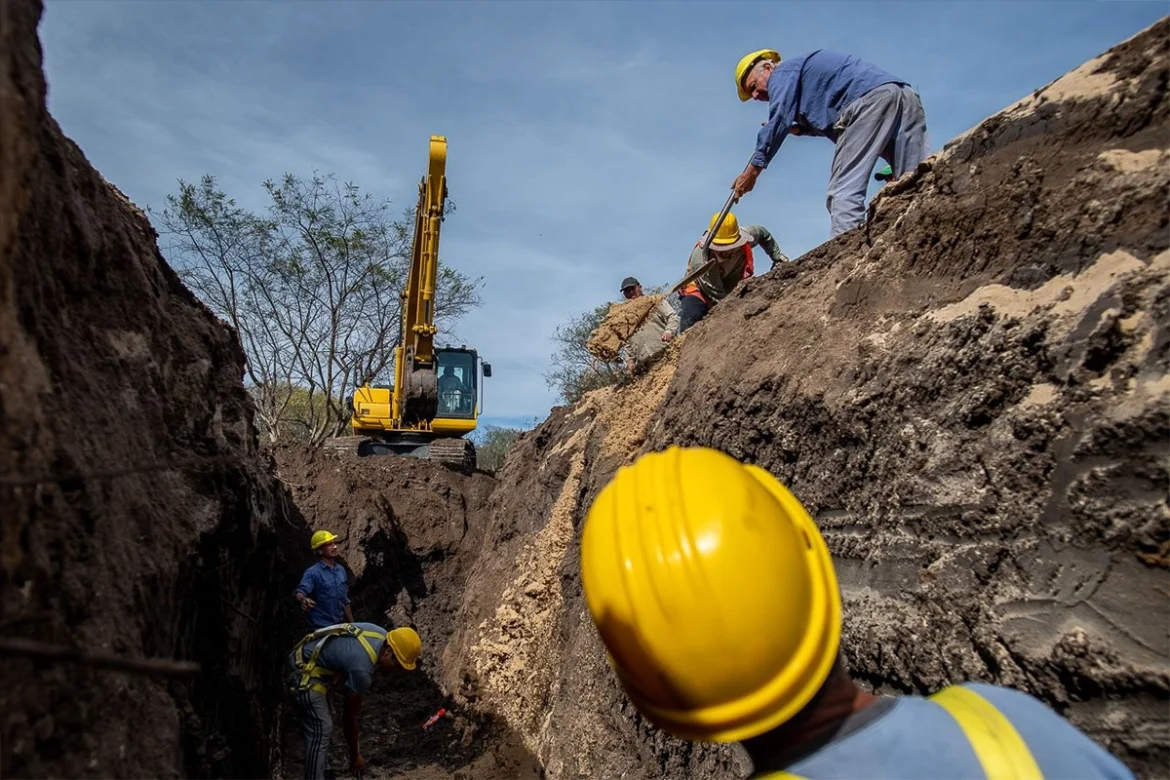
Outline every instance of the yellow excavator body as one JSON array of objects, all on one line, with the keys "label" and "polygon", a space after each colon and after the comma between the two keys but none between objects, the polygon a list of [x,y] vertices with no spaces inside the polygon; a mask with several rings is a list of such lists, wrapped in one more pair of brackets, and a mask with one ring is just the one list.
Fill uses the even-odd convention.
[{"label": "yellow excavator body", "polygon": [[465,347],[436,347],[434,341],[437,331],[434,321],[439,241],[447,194],[446,174],[447,142],[444,136],[431,136],[427,172],[420,183],[407,284],[402,293],[402,315],[399,346],[395,349],[393,386],[362,384],[352,393],[352,436],[333,439],[326,445],[333,449],[355,449],[359,456],[401,454],[436,460],[468,470],[475,467],[475,445],[466,436],[475,430],[482,405],[482,377],[491,377],[491,364],[483,363],[475,349]]}]

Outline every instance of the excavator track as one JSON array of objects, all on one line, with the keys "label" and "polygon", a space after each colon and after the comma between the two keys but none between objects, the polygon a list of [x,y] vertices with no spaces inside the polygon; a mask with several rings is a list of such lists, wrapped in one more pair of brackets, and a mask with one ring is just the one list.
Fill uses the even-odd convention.
[{"label": "excavator track", "polygon": [[327,453],[356,456],[363,438],[355,436],[340,436],[327,439],[322,444],[322,451]]},{"label": "excavator track", "polygon": [[322,451],[328,454],[353,457],[389,456],[394,455],[420,458],[444,464],[465,473],[471,473],[476,468],[476,450],[472,440],[460,438],[436,438],[428,441],[402,437],[389,440],[355,436],[342,436],[328,439],[322,444]]},{"label": "excavator track", "polygon": [[474,444],[470,439],[454,438],[440,438],[432,441],[429,446],[428,458],[452,466],[465,473],[471,473],[476,467],[476,453]]}]

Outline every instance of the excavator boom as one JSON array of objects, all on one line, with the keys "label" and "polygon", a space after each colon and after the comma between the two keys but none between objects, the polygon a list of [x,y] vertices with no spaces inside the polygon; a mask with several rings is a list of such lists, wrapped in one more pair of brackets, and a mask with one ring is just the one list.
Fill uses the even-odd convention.
[{"label": "excavator boom", "polygon": [[395,387],[401,388],[401,408],[394,410],[405,422],[411,423],[434,418],[438,402],[437,367],[435,360],[433,338],[437,330],[434,324],[434,306],[440,232],[447,192],[445,172],[447,146],[446,137],[432,135],[430,139],[428,172],[420,182],[411,260],[406,287],[402,294],[402,338],[395,357]]}]

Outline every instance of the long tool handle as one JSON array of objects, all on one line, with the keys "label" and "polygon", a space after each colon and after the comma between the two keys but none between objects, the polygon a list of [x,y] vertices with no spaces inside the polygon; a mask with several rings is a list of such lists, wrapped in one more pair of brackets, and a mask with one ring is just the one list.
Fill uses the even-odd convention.
[{"label": "long tool handle", "polygon": [[[738,199],[738,195],[733,189],[717,218],[714,224],[708,232],[702,246],[703,254],[707,252],[715,234],[723,223],[732,206]],[[716,264],[717,258],[711,258],[694,271],[688,274],[673,287],[666,295],[672,295],[684,287],[702,276]]]}]

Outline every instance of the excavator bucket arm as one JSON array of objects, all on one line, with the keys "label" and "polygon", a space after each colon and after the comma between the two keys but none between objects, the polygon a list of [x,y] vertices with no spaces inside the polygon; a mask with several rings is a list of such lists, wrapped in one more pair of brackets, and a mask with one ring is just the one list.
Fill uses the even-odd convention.
[{"label": "excavator bucket arm", "polygon": [[395,387],[401,389],[401,397],[395,400],[403,405],[397,411],[405,422],[410,423],[431,419],[436,415],[438,401],[437,372],[433,339],[437,330],[434,323],[434,310],[440,233],[447,193],[445,170],[447,154],[447,142],[444,136],[431,136],[427,174],[420,182],[411,260],[406,287],[402,294],[402,329],[400,346],[396,349]]}]

